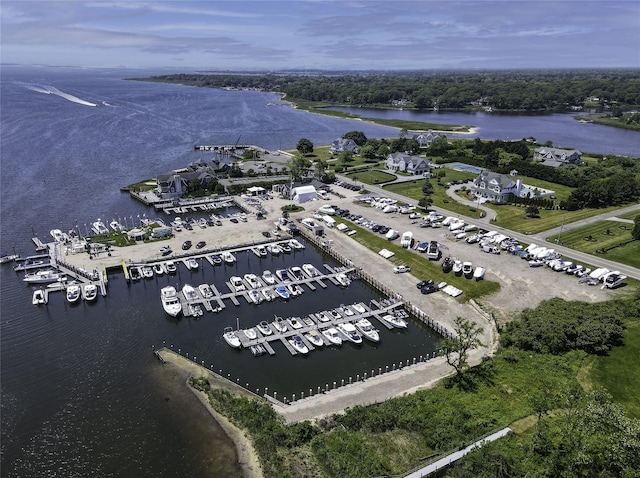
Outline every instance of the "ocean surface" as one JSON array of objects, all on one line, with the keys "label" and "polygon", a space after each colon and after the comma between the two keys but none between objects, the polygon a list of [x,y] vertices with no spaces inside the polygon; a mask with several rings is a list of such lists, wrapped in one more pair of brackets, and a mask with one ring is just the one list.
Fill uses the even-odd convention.
[{"label": "ocean surface", "polygon": [[[281,346],[275,356],[255,358],[248,351],[231,350],[220,337],[225,326],[248,327],[277,316],[294,316],[378,297],[377,292],[358,280],[345,290],[331,285],[287,302],[229,308],[217,315],[205,313],[203,319],[168,319],[160,308],[159,289],[165,285],[216,283],[220,289],[230,276],[311,262],[317,266],[334,261],[309,245],[301,253],[259,259],[251,253],[241,254],[235,265],[214,268],[205,262],[194,274],[182,268],[177,276],[156,278],[128,285],[121,274],[109,275],[109,293],[92,304],[68,305],[60,293],[45,307],[31,306],[32,290],[8,264],[0,266],[1,477],[240,476],[231,445],[225,436],[152,354],[153,347],[172,346],[253,391],[287,397],[381,367],[423,355],[433,350],[438,337],[413,321],[406,332],[383,331],[380,345],[319,350],[304,358],[292,356]],[[152,217],[154,212],[119,191],[120,187],[185,165],[203,156],[193,148],[195,144],[248,143],[271,149],[290,149],[304,136],[317,145],[329,143],[347,131],[360,130],[370,137],[395,137],[398,131],[366,123],[308,114],[280,102],[276,94],[244,91],[227,91],[123,80],[163,72],[99,70],[3,66],[0,87],[0,253],[34,254],[32,236],[48,241],[50,229],[82,229],[97,219]],[[620,136],[615,153],[638,156],[638,133]],[[618,130],[593,128],[589,144],[566,144],[588,152]],[[590,126],[566,121],[565,130]],[[517,137],[530,137],[525,121]],[[553,130],[538,139],[556,141]],[[445,122],[474,123],[457,119]]]}]

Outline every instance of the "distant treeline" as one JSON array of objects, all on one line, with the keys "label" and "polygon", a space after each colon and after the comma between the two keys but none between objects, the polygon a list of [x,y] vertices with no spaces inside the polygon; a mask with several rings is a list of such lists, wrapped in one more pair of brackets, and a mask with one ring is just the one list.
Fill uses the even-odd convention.
[{"label": "distant treeline", "polygon": [[640,70],[578,70],[574,71],[522,71],[375,73],[332,76],[317,76],[266,74],[180,74],[157,76],[141,80],[176,83],[204,87],[254,89],[283,92],[292,101],[299,100],[356,106],[395,105],[419,109],[460,109],[489,106],[495,109],[533,111],[563,110],[582,105],[607,106],[617,109],[640,105]]}]

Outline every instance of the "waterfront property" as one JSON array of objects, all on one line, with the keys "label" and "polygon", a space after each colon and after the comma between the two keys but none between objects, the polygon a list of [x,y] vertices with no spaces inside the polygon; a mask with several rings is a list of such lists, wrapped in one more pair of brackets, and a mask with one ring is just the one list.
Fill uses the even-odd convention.
[{"label": "waterfront property", "polygon": [[395,172],[404,172],[416,175],[424,175],[429,174],[431,167],[429,161],[425,158],[409,155],[405,153],[391,153],[386,159],[385,163],[388,170]]},{"label": "waterfront property", "polygon": [[582,153],[578,150],[570,150],[554,148],[545,146],[545,147],[536,148],[534,152],[534,161],[537,161],[546,166],[555,167],[570,165],[580,166],[583,164],[582,159]]}]

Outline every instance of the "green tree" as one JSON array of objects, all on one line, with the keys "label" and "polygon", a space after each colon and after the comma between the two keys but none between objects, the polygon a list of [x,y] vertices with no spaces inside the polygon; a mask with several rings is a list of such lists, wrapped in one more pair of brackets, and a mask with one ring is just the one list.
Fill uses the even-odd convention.
[{"label": "green tree", "polygon": [[300,181],[306,176],[311,163],[308,159],[303,156],[296,156],[286,163],[289,168],[290,174],[292,181]]},{"label": "green tree", "polygon": [[525,208],[525,211],[526,217],[533,218],[538,218],[540,217],[540,213],[539,208],[535,205],[530,205]]},{"label": "green tree", "polygon": [[479,337],[483,332],[483,328],[474,322],[458,316],[454,322],[454,337],[446,338],[441,341],[440,346],[448,364],[454,368],[457,377],[461,376],[469,366],[468,361],[468,356],[470,351],[483,345]]},{"label": "green tree", "polygon": [[314,145],[313,144],[309,139],[305,138],[301,138],[298,142],[296,146],[296,148],[302,155],[306,155],[312,153],[314,149]]},{"label": "green tree", "polygon": [[314,175],[317,179],[322,180],[322,178],[325,174],[326,169],[327,165],[323,160],[319,159],[314,162]]},{"label": "green tree", "polygon": [[367,137],[366,136],[363,132],[359,131],[351,131],[346,133],[341,137],[344,139],[352,139],[359,147],[364,145],[367,141]]},{"label": "green tree", "polygon": [[353,152],[349,151],[342,151],[338,156],[338,158],[339,162],[346,166],[349,162],[350,163],[354,161],[353,155],[354,156]]},{"label": "green tree", "polygon": [[230,178],[244,177],[244,174],[242,170],[237,163],[234,163],[230,166],[228,174]]},{"label": "green tree", "polygon": [[632,238],[635,240],[640,240],[640,215],[639,215],[635,217],[634,222],[634,227],[631,234],[632,234]]}]

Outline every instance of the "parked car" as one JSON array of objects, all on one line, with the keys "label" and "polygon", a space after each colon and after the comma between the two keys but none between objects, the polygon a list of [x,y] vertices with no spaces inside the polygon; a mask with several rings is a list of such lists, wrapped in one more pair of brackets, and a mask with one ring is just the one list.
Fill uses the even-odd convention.
[{"label": "parked car", "polygon": [[203,249],[201,248],[205,247],[206,243],[205,241],[199,241],[196,245],[196,249]]},{"label": "parked car", "polygon": [[431,282],[432,283],[427,284],[420,289],[422,294],[428,294],[433,293],[439,290],[438,286],[435,283]]},{"label": "parked car", "polygon": [[393,268],[393,272],[397,274],[400,273],[410,272],[411,270],[412,269],[408,266],[404,265],[400,265]]},{"label": "parked car", "polygon": [[164,246],[160,248],[160,252],[162,256],[165,256],[171,254],[172,252],[171,248],[168,246]]},{"label": "parked car", "polygon": [[192,246],[192,242],[188,240],[182,244],[182,248],[183,250],[187,250],[191,248]]},{"label": "parked car", "polygon": [[434,284],[434,281],[432,280],[422,280],[416,284],[417,289],[421,289],[426,286]]}]

